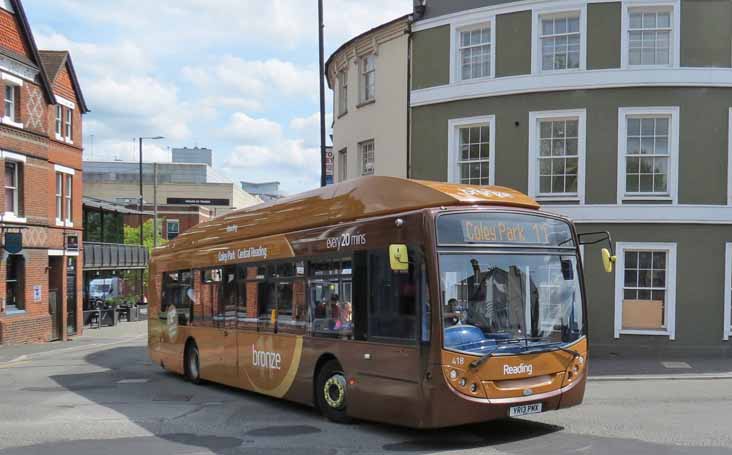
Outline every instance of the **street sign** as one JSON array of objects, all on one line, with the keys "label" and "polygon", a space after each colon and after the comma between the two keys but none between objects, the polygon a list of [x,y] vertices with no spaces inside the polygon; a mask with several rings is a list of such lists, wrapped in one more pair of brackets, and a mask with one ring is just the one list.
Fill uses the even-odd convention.
[{"label": "street sign", "polygon": [[73,251],[78,251],[79,249],[79,239],[78,235],[67,235],[66,238],[66,250]]},{"label": "street sign", "polygon": [[19,254],[22,250],[22,233],[18,232],[6,232],[4,236],[4,248],[8,253],[12,255]]},{"label": "street sign", "polygon": [[217,199],[195,198],[167,198],[167,204],[172,205],[187,205],[210,206],[230,206],[230,199]]}]

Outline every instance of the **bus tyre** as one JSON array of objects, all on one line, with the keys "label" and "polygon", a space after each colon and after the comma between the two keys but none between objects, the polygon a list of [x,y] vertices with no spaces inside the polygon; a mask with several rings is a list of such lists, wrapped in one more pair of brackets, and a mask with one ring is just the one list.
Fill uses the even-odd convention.
[{"label": "bus tyre", "polygon": [[318,406],[321,411],[329,420],[339,423],[349,423],[350,419],[347,414],[347,383],[346,376],[338,362],[334,360],[330,360],[323,365],[318,372],[316,384],[316,397]]},{"label": "bus tyre", "polygon": [[201,384],[200,373],[200,361],[198,348],[195,342],[189,342],[186,348],[184,363],[185,378],[194,384]]}]

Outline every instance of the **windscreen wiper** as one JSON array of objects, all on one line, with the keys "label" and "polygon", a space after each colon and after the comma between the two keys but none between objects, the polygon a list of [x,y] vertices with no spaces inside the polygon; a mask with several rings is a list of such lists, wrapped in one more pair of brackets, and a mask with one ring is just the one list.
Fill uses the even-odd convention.
[{"label": "windscreen wiper", "polygon": [[[469,364],[469,368],[476,368],[483,364],[487,360],[494,356],[498,350],[498,346],[495,350],[475,360]],[[526,338],[516,338],[512,339],[504,339],[494,340],[497,344],[502,343],[514,343],[526,341]]]},{"label": "windscreen wiper", "polygon": [[545,350],[540,346],[538,347],[534,347],[538,349],[532,349],[524,351],[520,354],[527,354],[547,352],[551,352],[560,351],[565,352],[572,355],[573,360],[582,355],[578,351],[561,346],[552,346],[551,349]]},{"label": "windscreen wiper", "polygon": [[[582,355],[579,352],[562,346],[552,346],[552,348],[548,350],[542,349],[529,349],[521,352],[518,354],[528,354],[560,351],[565,352],[571,355],[573,360]],[[497,349],[477,359],[469,364],[469,368],[476,368],[495,355],[498,350]],[[500,340],[504,343],[526,341],[531,340],[531,336],[527,338],[521,338],[505,340]]]}]

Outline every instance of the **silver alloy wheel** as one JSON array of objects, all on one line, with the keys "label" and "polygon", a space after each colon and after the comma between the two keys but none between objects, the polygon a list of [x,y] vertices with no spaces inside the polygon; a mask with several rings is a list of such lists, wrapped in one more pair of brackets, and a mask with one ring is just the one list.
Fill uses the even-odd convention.
[{"label": "silver alloy wheel", "polygon": [[190,352],[188,366],[190,375],[192,380],[197,380],[199,377],[199,359],[198,352],[197,348],[192,348]]},{"label": "silver alloy wheel", "polygon": [[334,409],[341,409],[345,406],[346,388],[347,381],[343,373],[336,372],[324,383],[323,393],[325,400],[330,407]]}]

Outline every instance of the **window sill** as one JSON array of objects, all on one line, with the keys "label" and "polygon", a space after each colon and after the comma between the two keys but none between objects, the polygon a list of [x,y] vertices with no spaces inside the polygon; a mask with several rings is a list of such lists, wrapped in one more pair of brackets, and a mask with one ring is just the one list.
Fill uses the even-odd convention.
[{"label": "window sill", "polygon": [[575,202],[582,203],[581,198],[577,195],[570,194],[564,195],[539,194],[538,194],[534,197],[538,201],[543,201],[550,202],[554,201],[559,202]]},{"label": "window sill", "polygon": [[6,308],[5,312],[5,316],[21,316],[26,314],[26,310],[22,310],[12,309]]},{"label": "window sill", "polygon": [[13,213],[10,213],[6,212],[1,218],[0,216],[0,221],[6,222],[17,223],[23,223],[23,224],[27,223],[27,218],[23,217],[19,217]]},{"label": "window sill", "polygon": [[72,145],[74,144],[73,140],[66,138],[65,137],[64,142],[67,144]]},{"label": "window sill", "polygon": [[467,85],[476,84],[487,81],[496,79],[495,75],[489,75],[491,76],[486,76],[478,78],[466,79],[460,79],[456,78],[450,82],[450,85],[455,86]]},{"label": "window sill", "polygon": [[56,220],[56,226],[59,227],[66,227],[73,228],[74,226],[73,222],[69,221],[65,221],[57,219]]},{"label": "window sill", "polygon": [[362,102],[355,107],[358,109],[360,109],[365,107],[376,103],[376,98]]},{"label": "window sill", "polygon": [[16,122],[13,120],[7,117],[3,117],[2,120],[2,124],[14,127],[19,129],[23,129],[24,127],[23,123]]},{"label": "window sill", "polygon": [[56,134],[55,137],[56,140],[60,142],[64,142],[64,137],[58,134]]},{"label": "window sill", "polygon": [[[673,335],[667,330],[633,330],[627,329],[629,330],[621,330],[618,335],[638,335],[659,336],[670,337]],[[619,336],[615,337],[619,339]]]},{"label": "window sill", "polygon": [[646,195],[638,194],[637,195],[631,194],[626,194],[621,197],[622,201],[669,201],[673,202],[673,197],[666,195],[658,195],[650,194]]},{"label": "window sill", "polygon": [[575,68],[556,70],[546,70],[540,69],[536,71],[533,75],[546,75],[565,74],[578,73],[587,71],[587,68]]}]

